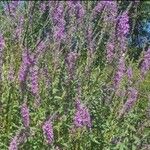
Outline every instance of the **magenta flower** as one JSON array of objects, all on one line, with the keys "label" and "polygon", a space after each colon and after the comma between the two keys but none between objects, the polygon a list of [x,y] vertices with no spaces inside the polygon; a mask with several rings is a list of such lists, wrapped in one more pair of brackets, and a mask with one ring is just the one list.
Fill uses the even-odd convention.
[{"label": "magenta flower", "polygon": [[27,73],[27,67],[25,63],[23,62],[20,67],[19,74],[19,79],[21,82],[25,81]]},{"label": "magenta flower", "polygon": [[20,39],[22,35],[24,22],[24,17],[23,16],[19,16],[18,20],[19,20],[17,24],[17,26],[15,30],[14,31],[14,36],[17,40],[21,40]]},{"label": "magenta flower", "polygon": [[50,144],[53,142],[54,138],[53,129],[51,120],[47,120],[49,121],[45,121],[42,127],[43,132],[45,139],[46,137],[46,141],[49,145]]},{"label": "magenta flower", "polygon": [[40,41],[38,40],[36,44],[37,46],[36,47],[36,51],[31,54],[30,57],[30,61],[32,65],[35,64],[37,64],[39,59],[42,57],[46,49],[46,42],[44,41]]},{"label": "magenta flower", "polygon": [[84,105],[82,104],[81,103],[78,99],[76,102],[76,112],[74,118],[74,126],[78,128],[81,127],[85,127],[83,126],[90,128],[91,128],[91,119],[88,108]]},{"label": "magenta flower", "polygon": [[2,34],[0,34],[0,54],[1,52],[4,48],[5,44],[5,41]]},{"label": "magenta flower", "polygon": [[119,85],[125,72],[125,66],[124,57],[121,57],[119,61],[118,67],[114,77],[114,87],[117,88],[118,88]]},{"label": "magenta flower", "polygon": [[9,145],[9,150],[18,150],[19,149],[19,145],[24,143],[26,139],[29,135],[25,134],[28,133],[23,129],[21,129],[21,131],[20,129],[12,139]]},{"label": "magenta flower", "polygon": [[104,11],[105,9],[106,15],[104,17],[104,21],[109,24],[111,24],[115,23],[118,9],[117,4],[117,2],[115,1],[106,1]]},{"label": "magenta flower", "polygon": [[118,49],[120,49],[121,53],[124,53],[126,51],[127,43],[127,35],[129,32],[129,17],[127,12],[125,11],[120,17],[119,15],[118,21],[117,32],[117,36],[119,44]]},{"label": "magenta flower", "polygon": [[125,36],[129,33],[129,17],[127,12],[123,12],[123,13],[119,18],[117,30],[118,38],[121,38]]},{"label": "magenta flower", "polygon": [[10,143],[9,148],[9,150],[18,150],[18,145],[17,136],[15,136]]},{"label": "magenta flower", "polygon": [[145,52],[143,60],[140,66],[140,69],[142,77],[144,77],[146,73],[150,70],[150,48]]},{"label": "magenta flower", "polygon": [[57,4],[53,12],[53,16],[51,17],[53,17],[54,29],[54,39],[58,42],[59,42],[64,39],[66,35],[65,34],[65,22],[63,13],[64,11],[64,6],[62,2],[59,2],[58,5]]},{"label": "magenta flower", "polygon": [[84,6],[82,5],[80,1],[77,1],[76,5],[75,6],[76,14],[78,22],[82,21],[85,14],[86,13],[85,10]]},{"label": "magenta flower", "polygon": [[102,1],[98,2],[96,6],[94,8],[92,12],[93,17],[95,17],[98,13],[102,12],[103,9],[105,5],[106,2],[107,4],[107,1]]},{"label": "magenta flower", "polygon": [[106,46],[106,50],[107,56],[106,54],[107,58],[107,60],[110,64],[111,63],[114,57],[115,51],[114,53],[115,48],[115,44],[114,41],[108,41]]},{"label": "magenta flower", "polygon": [[69,79],[73,79],[75,67],[75,65],[77,57],[77,53],[75,52],[72,52],[68,53],[68,54],[66,58],[66,65],[69,78]]},{"label": "magenta flower", "polygon": [[5,46],[5,42],[2,34],[0,32],[0,81],[1,79],[2,70],[3,60],[3,51]]},{"label": "magenta flower", "polygon": [[31,90],[34,95],[37,95],[39,92],[38,79],[38,75],[39,69],[37,65],[36,64],[30,67],[30,78],[31,82],[30,80],[31,84]]},{"label": "magenta flower", "polygon": [[129,112],[130,109],[132,108],[136,101],[137,100],[138,92],[136,89],[132,88],[129,89],[128,98],[124,105],[119,114],[119,116],[121,116],[126,113]]},{"label": "magenta flower", "polygon": [[129,67],[126,72],[129,80],[131,80],[133,78],[133,74],[132,69],[133,68]]},{"label": "magenta flower", "polygon": [[46,46],[46,43],[43,41],[42,40],[38,46],[37,45],[37,49],[36,53],[37,55],[41,55],[45,50]]},{"label": "magenta flower", "polygon": [[41,13],[44,13],[46,10],[47,4],[46,6],[46,1],[41,1],[40,5],[40,9]]},{"label": "magenta flower", "polygon": [[19,5],[20,0],[19,2],[19,0],[14,0],[16,1],[12,1],[7,4],[6,5],[4,9],[7,16],[9,13],[14,17],[16,16],[16,12]]},{"label": "magenta flower", "polygon": [[21,114],[22,120],[24,127],[29,127],[30,122],[29,109],[26,103],[23,103],[21,107]]},{"label": "magenta flower", "polygon": [[22,55],[22,61],[19,71],[19,81],[21,82],[25,82],[27,76],[29,65],[31,64],[28,52],[29,51],[25,50]]},{"label": "magenta flower", "polygon": [[52,87],[51,86],[51,77],[48,70],[48,67],[44,67],[46,68],[41,68],[41,70],[40,71],[45,80],[45,84],[46,88]]}]

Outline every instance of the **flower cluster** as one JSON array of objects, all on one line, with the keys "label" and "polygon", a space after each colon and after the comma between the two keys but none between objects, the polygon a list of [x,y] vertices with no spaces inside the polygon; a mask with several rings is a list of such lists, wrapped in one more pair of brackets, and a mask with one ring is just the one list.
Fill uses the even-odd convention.
[{"label": "flower cluster", "polygon": [[21,129],[21,131],[20,129],[12,139],[9,145],[9,148],[7,149],[12,150],[18,150],[19,149],[19,145],[25,142],[26,138],[27,138],[27,134],[24,132],[27,132],[23,129]]},{"label": "flower cluster", "polygon": [[117,67],[117,72],[115,73],[114,80],[114,87],[117,88],[118,88],[119,85],[125,72],[125,66],[124,57],[121,57],[119,61],[118,68]]},{"label": "flower cluster", "polygon": [[126,70],[127,76],[128,78],[131,83],[131,81],[132,77],[133,79],[133,74],[132,67],[128,67],[127,72]]},{"label": "flower cluster", "polygon": [[120,112],[119,116],[121,116],[129,111],[133,106],[137,99],[138,93],[138,91],[134,88],[130,88],[129,91],[128,98]]},{"label": "flower cluster", "polygon": [[78,22],[81,22],[85,14],[85,9],[83,5],[82,5],[80,1],[77,1],[77,2],[75,6],[75,11],[77,12],[75,12]]},{"label": "flower cluster", "polygon": [[150,48],[145,52],[143,60],[140,67],[141,73],[143,77],[144,77],[148,70],[150,70]]},{"label": "flower cluster", "polygon": [[5,42],[2,34],[0,34],[0,81],[1,79],[2,70],[3,60],[3,51],[5,44]]},{"label": "flower cluster", "polygon": [[37,41],[38,46],[37,44],[37,48],[34,54],[33,59],[34,62],[37,63],[39,59],[45,51],[46,47],[46,42],[45,41],[41,41],[38,45],[38,43]]},{"label": "flower cluster", "polygon": [[83,126],[90,128],[91,128],[91,119],[88,108],[84,105],[82,104],[81,103],[78,99],[76,102],[76,112],[74,118],[74,126],[78,128],[81,127],[85,127]]},{"label": "flower cluster", "polygon": [[117,48],[122,50],[120,51],[124,53],[126,51],[127,43],[127,35],[129,32],[129,17],[127,12],[125,11],[120,17],[119,15],[118,21],[117,32],[117,36],[119,43],[119,47]]},{"label": "flower cluster", "polygon": [[31,90],[34,95],[37,95],[39,93],[38,82],[38,77],[39,69],[37,65],[34,65],[30,67],[30,74],[31,86]]},{"label": "flower cluster", "polygon": [[95,17],[98,13],[102,12],[103,8],[104,8],[105,4],[107,1],[101,1],[99,2],[98,2],[96,6],[94,8],[92,12],[93,17]]},{"label": "flower cluster", "polygon": [[18,22],[15,30],[14,31],[14,37],[18,40],[19,38],[19,41],[22,35],[24,22],[24,16],[19,16],[18,18],[19,22]]},{"label": "flower cluster", "polygon": [[54,30],[54,39],[58,42],[59,42],[65,38],[65,22],[63,13],[64,11],[64,7],[63,3],[59,2],[57,6],[56,4],[56,6],[53,13],[53,17],[54,27],[55,25]]},{"label": "flower cluster", "polygon": [[29,109],[26,103],[23,103],[21,107],[21,114],[22,120],[24,127],[29,127],[30,122]]},{"label": "flower cluster", "polygon": [[7,4],[6,5],[4,9],[5,9],[5,12],[8,16],[9,12],[11,16],[15,17],[16,16],[16,12],[20,2],[19,0],[15,0],[17,1],[12,1]]},{"label": "flower cluster", "polygon": [[112,40],[108,41],[106,46],[106,50],[107,56],[106,54],[107,58],[107,60],[110,64],[112,62],[114,55],[115,46],[114,41],[110,41]]},{"label": "flower cluster", "polygon": [[121,38],[127,35],[129,31],[129,17],[127,12],[126,11],[124,12],[123,13],[119,18],[117,30],[118,37]]},{"label": "flower cluster", "polygon": [[4,39],[2,34],[0,34],[0,54],[3,49],[4,49],[5,43]]},{"label": "flower cluster", "polygon": [[113,23],[114,23],[115,20],[116,22],[117,10],[118,12],[117,2],[115,1],[106,1],[105,5],[105,9],[106,13],[104,17],[104,19],[108,24]]},{"label": "flower cluster", "polygon": [[72,52],[68,53],[68,54],[66,58],[66,62],[67,70],[69,78],[69,79],[73,79],[74,72],[75,68],[75,65],[77,57],[77,53],[75,52]]},{"label": "flower cluster", "polygon": [[29,69],[29,74],[30,74],[29,78],[30,82],[29,86],[30,84],[30,89],[33,94],[35,97],[35,102],[36,106],[39,106],[40,102],[39,87],[39,68],[38,63],[40,58],[42,57],[46,47],[46,45],[44,41],[39,42],[41,43],[36,43],[38,44],[37,46],[37,50],[30,55],[30,59],[31,65]]},{"label": "flower cluster", "polygon": [[40,6],[40,12],[43,13],[46,11],[46,7],[47,7],[46,1],[41,1]]},{"label": "flower cluster", "polygon": [[51,144],[53,142],[54,138],[53,129],[51,120],[47,120],[49,121],[45,121],[42,127],[43,133],[45,137],[48,144]]},{"label": "flower cluster", "polygon": [[22,55],[22,63],[19,70],[19,81],[21,82],[25,82],[27,75],[28,71],[28,67],[30,64],[30,60],[29,55],[27,50],[25,50]]},{"label": "flower cluster", "polygon": [[16,135],[11,141],[9,146],[9,150],[18,150],[18,146],[17,137]]}]

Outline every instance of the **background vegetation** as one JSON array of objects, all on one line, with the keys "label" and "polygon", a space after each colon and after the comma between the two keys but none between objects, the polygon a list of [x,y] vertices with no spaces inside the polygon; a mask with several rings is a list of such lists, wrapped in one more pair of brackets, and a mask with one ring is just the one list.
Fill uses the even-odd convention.
[{"label": "background vegetation", "polygon": [[150,149],[150,77],[149,71],[150,67],[149,28],[149,12],[150,2],[118,1],[79,1],[75,2],[71,1],[0,1],[0,24],[0,112],[0,149],[3,150],[7,149],[12,150],[20,149],[27,150],[50,150],[106,150],[146,150]]}]

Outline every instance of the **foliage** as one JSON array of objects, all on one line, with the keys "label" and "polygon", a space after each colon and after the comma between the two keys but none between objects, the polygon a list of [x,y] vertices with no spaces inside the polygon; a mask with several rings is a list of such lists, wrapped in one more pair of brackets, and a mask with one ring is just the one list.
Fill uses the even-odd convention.
[{"label": "foliage", "polygon": [[[0,119],[0,149],[3,150],[7,149],[14,150],[16,145],[19,149],[25,149],[78,150],[90,149],[93,150],[117,150],[132,150],[148,148],[150,143],[149,139],[150,133],[149,127],[150,109],[150,77],[149,73],[150,67],[150,49],[146,46],[146,51],[140,54],[135,62],[133,58],[136,54],[135,49],[128,46],[128,38],[129,34],[133,34],[135,18],[132,13],[136,10],[138,15],[137,5],[133,2],[115,1],[79,1],[75,2],[71,1],[6,1],[0,2],[2,7],[0,23],[0,85],[0,110],[1,114]],[[145,5],[150,2],[146,2],[141,5]]]}]

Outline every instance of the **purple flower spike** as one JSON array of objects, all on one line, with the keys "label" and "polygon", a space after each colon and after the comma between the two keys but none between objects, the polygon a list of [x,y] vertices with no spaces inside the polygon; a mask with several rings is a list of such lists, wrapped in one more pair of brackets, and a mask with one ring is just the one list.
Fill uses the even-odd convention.
[{"label": "purple flower spike", "polygon": [[92,15],[93,13],[93,17],[94,17],[103,10],[103,9],[105,5],[106,1],[100,1],[100,3],[99,1],[93,10]]},{"label": "purple flower spike", "polygon": [[24,22],[24,16],[19,16],[18,20],[19,20],[17,24],[17,26],[15,30],[14,31],[14,36],[13,34],[14,38],[18,39],[16,40],[20,40],[20,39],[22,35]]},{"label": "purple flower spike", "polygon": [[21,1],[17,0],[16,1],[12,1],[8,3],[5,7],[5,12],[7,15],[9,11],[14,18],[16,16],[16,12],[19,5],[19,2]]},{"label": "purple flower spike", "polygon": [[119,39],[120,38],[121,38],[127,35],[129,31],[129,17],[127,12],[122,12],[124,13],[120,16],[117,29]]},{"label": "purple flower spike", "polygon": [[24,103],[23,105],[22,103],[21,110],[21,114],[22,120],[24,127],[29,127],[30,119],[29,113],[29,109],[26,103]]},{"label": "purple flower spike", "polygon": [[116,22],[116,18],[118,9],[117,5],[117,1],[108,1],[106,5],[106,10],[107,14],[105,20],[105,21],[109,22],[108,21],[112,23],[114,23],[115,20]]},{"label": "purple flower spike", "polygon": [[34,95],[37,95],[39,92],[38,79],[38,73],[39,69],[37,65],[35,65],[30,68],[31,70],[30,74],[31,73],[30,79],[31,77],[31,90]]},{"label": "purple flower spike", "polygon": [[24,82],[26,80],[28,69],[29,64],[30,66],[30,62],[26,49],[23,53],[22,58],[22,63],[19,70],[19,80],[20,82]]},{"label": "purple flower spike", "polygon": [[143,60],[140,67],[142,77],[144,77],[146,74],[150,69],[150,48],[145,52]]},{"label": "purple flower spike", "polygon": [[118,87],[125,72],[125,66],[124,57],[121,57],[120,61],[119,62],[117,72],[115,73],[114,82],[114,87],[117,88],[118,88]]},{"label": "purple flower spike", "polygon": [[3,51],[5,46],[5,42],[2,34],[0,32],[0,81],[2,77],[1,78],[2,73],[3,59]]},{"label": "purple flower spike", "polygon": [[129,32],[129,17],[127,12],[126,11],[124,12],[123,13],[118,19],[117,33],[117,37],[118,39],[119,45],[118,49],[120,49],[122,54],[123,53],[126,51],[127,43],[127,35]]},{"label": "purple flower spike", "polygon": [[68,54],[66,58],[66,62],[67,70],[69,78],[69,79],[73,79],[74,72],[76,60],[77,58],[77,53],[75,52],[72,52],[68,53]]},{"label": "purple flower spike", "polygon": [[51,120],[47,120],[49,121],[45,121],[42,127],[43,133],[46,139],[46,141],[49,145],[50,144],[53,142],[54,138],[53,129]]},{"label": "purple flower spike", "polygon": [[16,135],[13,137],[9,145],[9,150],[18,150],[20,145],[24,143],[25,143],[26,140],[29,135],[29,133],[27,136],[27,133],[25,129],[20,129],[22,130],[17,131]]},{"label": "purple flower spike", "polygon": [[59,2],[55,9],[54,8],[53,17],[53,21],[55,26],[54,29],[54,39],[58,42],[59,42],[65,38],[65,22],[63,13],[64,11],[64,7],[63,3]]},{"label": "purple flower spike", "polygon": [[121,116],[126,113],[129,112],[129,111],[133,106],[137,99],[138,93],[138,91],[136,89],[132,88],[130,88],[129,91],[128,98],[126,102],[120,112],[119,116]]},{"label": "purple flower spike", "polygon": [[85,127],[83,126],[90,128],[91,128],[91,120],[88,108],[82,104],[81,103],[79,100],[77,101],[76,102],[76,112],[74,118],[74,124],[76,128]]},{"label": "purple flower spike", "polygon": [[110,64],[111,63],[113,59],[114,55],[114,52],[115,46],[113,41],[108,41],[107,45],[106,46],[107,60]]},{"label": "purple flower spike", "polygon": [[46,1],[41,2],[43,1],[41,1],[40,5],[40,9],[41,13],[44,13],[46,10],[46,2],[45,4]]},{"label": "purple flower spike", "polygon": [[9,148],[9,150],[18,150],[18,147],[17,136],[15,136],[10,143]]},{"label": "purple flower spike", "polygon": [[127,70],[127,75],[130,81],[133,77],[133,74],[132,69],[130,66]]},{"label": "purple flower spike", "polygon": [[4,39],[2,34],[0,34],[0,54],[3,49],[4,49],[5,43]]},{"label": "purple flower spike", "polygon": [[76,8],[76,12],[77,18],[79,22],[82,21],[83,18],[85,14],[85,9],[83,5],[82,5],[80,1],[79,0],[75,6]]}]

